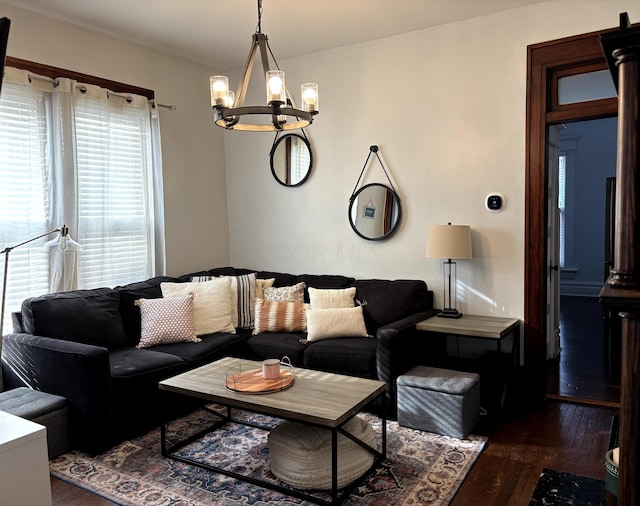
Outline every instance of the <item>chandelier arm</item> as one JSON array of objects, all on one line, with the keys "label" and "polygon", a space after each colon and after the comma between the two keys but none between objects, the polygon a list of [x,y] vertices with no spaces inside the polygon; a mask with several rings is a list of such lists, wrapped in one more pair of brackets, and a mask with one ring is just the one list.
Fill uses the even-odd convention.
[{"label": "chandelier arm", "polygon": [[[257,34],[258,40],[258,44],[260,51],[263,69],[263,72],[266,76],[266,72],[269,72],[270,68],[269,63],[267,51],[266,47],[268,46],[267,36],[261,33]],[[277,63],[276,66],[277,69]]]},{"label": "chandelier arm", "polygon": [[256,47],[258,43],[258,34],[254,34],[252,37],[252,43],[250,51],[236,92],[235,106],[239,107],[243,106],[247,91],[254,62],[256,51]]}]

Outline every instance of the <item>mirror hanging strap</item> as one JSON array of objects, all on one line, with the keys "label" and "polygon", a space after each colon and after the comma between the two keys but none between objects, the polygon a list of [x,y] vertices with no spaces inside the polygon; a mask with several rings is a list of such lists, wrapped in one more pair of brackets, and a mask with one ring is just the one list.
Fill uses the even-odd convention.
[{"label": "mirror hanging strap", "polygon": [[372,145],[360,174],[353,191],[349,200],[351,201],[353,199],[359,184],[364,174],[372,154],[375,154],[379,162],[393,192],[397,194],[396,190],[382,161],[378,153],[379,149],[377,145]]}]

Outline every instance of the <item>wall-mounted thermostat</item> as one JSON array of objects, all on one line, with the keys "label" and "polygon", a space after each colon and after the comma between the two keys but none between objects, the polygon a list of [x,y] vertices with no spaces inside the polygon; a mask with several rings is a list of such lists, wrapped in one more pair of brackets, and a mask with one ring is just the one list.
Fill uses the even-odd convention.
[{"label": "wall-mounted thermostat", "polygon": [[487,210],[494,212],[498,212],[504,209],[506,203],[506,199],[501,193],[493,192],[486,196],[485,202],[485,206]]}]

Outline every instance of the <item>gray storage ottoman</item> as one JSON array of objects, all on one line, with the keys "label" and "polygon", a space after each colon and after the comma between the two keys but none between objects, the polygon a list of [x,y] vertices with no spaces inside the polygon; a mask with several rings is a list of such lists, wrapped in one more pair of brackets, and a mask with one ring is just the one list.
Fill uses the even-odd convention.
[{"label": "gray storage ottoman", "polygon": [[69,451],[68,408],[67,401],[64,397],[35,390],[25,387],[20,387],[0,393],[0,410],[32,421],[46,427],[49,459]]},{"label": "gray storage ottoman", "polygon": [[421,366],[417,366],[397,379],[398,425],[460,438],[465,438],[479,421],[480,411],[480,378],[478,374]]}]

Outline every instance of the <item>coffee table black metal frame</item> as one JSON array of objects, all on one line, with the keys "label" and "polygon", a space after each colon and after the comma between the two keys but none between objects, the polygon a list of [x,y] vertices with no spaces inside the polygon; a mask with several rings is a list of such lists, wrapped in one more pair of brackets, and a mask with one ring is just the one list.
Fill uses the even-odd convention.
[{"label": "coffee table black metal frame", "polygon": [[[351,434],[343,428],[346,423],[358,414],[356,413],[337,427],[328,427],[324,425],[307,421],[301,422],[300,420],[282,413],[276,415],[271,411],[263,411],[254,407],[248,408],[242,403],[237,403],[230,399],[217,399],[212,401],[225,408],[225,414],[205,407],[204,409],[219,419],[210,426],[184,439],[169,446],[167,439],[167,425],[172,422],[164,422],[160,427],[161,435],[161,452],[162,456],[218,473],[290,496],[313,502],[317,504],[331,506],[339,504],[355,490],[386,457],[387,436],[386,429],[387,421],[386,408],[380,416],[381,422],[381,450],[370,446]],[[311,490],[305,491],[299,489],[288,487],[235,472],[225,468],[216,466],[178,454],[181,449],[223,426],[228,423],[236,423],[262,430],[268,430],[272,428],[233,418],[232,409],[238,409],[259,414],[274,416],[281,419],[318,427],[331,431],[331,454],[332,476],[331,501],[318,496],[328,491]],[[374,460],[370,468],[359,478],[341,489],[338,488],[338,434],[342,434],[374,455]],[[361,406],[358,410],[366,408],[386,393],[384,387],[380,392]]]}]

